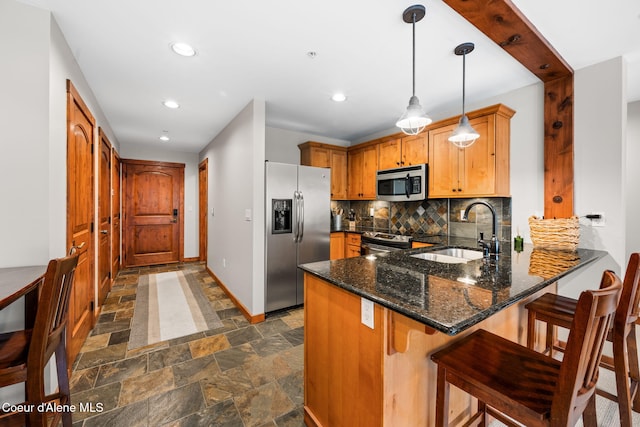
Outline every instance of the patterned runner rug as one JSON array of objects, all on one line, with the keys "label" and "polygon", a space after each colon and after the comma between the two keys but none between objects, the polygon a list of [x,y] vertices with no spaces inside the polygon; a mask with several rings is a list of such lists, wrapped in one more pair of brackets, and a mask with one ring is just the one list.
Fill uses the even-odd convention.
[{"label": "patterned runner rug", "polygon": [[128,349],[137,348],[206,330],[218,328],[224,326],[209,302],[196,278],[187,271],[172,271],[154,274],[141,275],[138,282],[136,300]]}]

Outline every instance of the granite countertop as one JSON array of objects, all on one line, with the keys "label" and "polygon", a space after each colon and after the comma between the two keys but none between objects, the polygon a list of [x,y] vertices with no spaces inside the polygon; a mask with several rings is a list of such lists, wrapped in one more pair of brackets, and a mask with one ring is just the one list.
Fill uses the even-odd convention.
[{"label": "granite countertop", "polygon": [[361,234],[367,231],[381,231],[388,232],[388,228],[382,229],[378,229],[370,227],[365,227],[359,226],[352,228],[347,227],[349,226],[344,226],[339,229],[337,229],[332,225],[330,231],[331,233],[336,232],[347,232]]},{"label": "granite countertop", "polygon": [[605,251],[579,249],[574,252],[537,249],[526,243],[522,252],[516,253],[506,241],[497,260],[476,260],[461,264],[446,264],[415,258],[410,255],[436,250],[446,246],[463,247],[476,249],[475,241],[471,239],[430,236],[421,241],[436,243],[433,247],[395,251],[384,254],[302,264],[300,268],[343,289],[368,299],[449,335],[454,335],[476,324],[503,309],[531,295],[568,274],[606,255]]}]

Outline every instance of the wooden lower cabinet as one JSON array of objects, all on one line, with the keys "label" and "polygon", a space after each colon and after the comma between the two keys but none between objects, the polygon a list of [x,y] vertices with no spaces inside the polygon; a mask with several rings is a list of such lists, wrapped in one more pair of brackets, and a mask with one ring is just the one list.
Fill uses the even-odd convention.
[{"label": "wooden lower cabinet", "polygon": [[[431,354],[477,329],[482,328],[524,345],[526,344],[526,315],[524,305],[550,289],[544,290],[494,315],[475,326],[455,336],[449,336],[374,303],[374,330],[361,323],[361,298],[308,273],[305,273],[304,330],[304,421],[307,426],[340,427],[358,427],[385,426],[422,427],[435,425],[435,413],[437,366],[428,358]],[[451,426],[463,425],[475,411],[476,400],[452,386],[449,405]],[[434,281],[435,286],[445,285]]]},{"label": "wooden lower cabinet", "polygon": [[383,385],[380,371],[383,361],[382,309],[377,304],[374,308],[375,329],[371,329],[360,323],[360,299],[313,276],[305,274],[304,340],[305,344],[304,367],[305,424],[309,427],[314,426],[336,427],[341,426],[358,427],[369,427],[381,425]]},{"label": "wooden lower cabinet", "polygon": [[332,232],[330,235],[330,260],[341,259],[345,257],[345,232]]},{"label": "wooden lower cabinet", "polygon": [[358,233],[348,233],[347,231],[345,239],[345,250],[344,257],[347,258],[353,257],[357,257],[361,255],[361,235]]}]

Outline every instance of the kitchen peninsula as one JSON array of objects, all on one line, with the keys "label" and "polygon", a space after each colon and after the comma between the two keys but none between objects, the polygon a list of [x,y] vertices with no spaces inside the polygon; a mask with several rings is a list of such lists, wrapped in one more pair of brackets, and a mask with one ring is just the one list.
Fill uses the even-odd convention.
[{"label": "kitchen peninsula", "polygon": [[[305,275],[305,419],[307,426],[418,426],[433,425],[435,421],[436,367],[429,359],[430,354],[478,328],[486,329],[513,341],[526,343],[526,316],[524,304],[545,292],[554,290],[558,279],[604,256],[607,252],[583,249],[572,252],[539,250],[527,244],[521,253],[514,252],[506,245],[496,260],[477,259],[454,263],[438,262],[415,257],[447,247],[476,248],[473,240],[453,238],[444,245],[301,265]],[[457,426],[471,415],[473,402],[467,395],[452,387],[450,399],[450,418]]]}]

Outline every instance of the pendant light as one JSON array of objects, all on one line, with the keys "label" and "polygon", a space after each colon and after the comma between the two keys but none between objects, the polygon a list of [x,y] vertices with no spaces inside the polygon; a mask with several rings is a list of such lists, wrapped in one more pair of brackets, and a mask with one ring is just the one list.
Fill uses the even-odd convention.
[{"label": "pendant light", "polygon": [[461,148],[466,148],[473,144],[479,137],[478,133],[470,124],[468,118],[465,113],[465,87],[466,55],[474,50],[474,44],[469,42],[458,45],[453,52],[459,56],[463,56],[463,69],[462,102],[462,115],[458,125],[448,139],[451,142],[455,145]]},{"label": "pendant light", "polygon": [[406,111],[398,120],[396,124],[406,135],[416,135],[422,131],[432,121],[425,113],[420,104],[418,99],[415,95],[415,23],[418,22],[425,16],[426,10],[423,5],[414,5],[407,8],[403,13],[403,18],[404,22],[412,24],[413,28],[413,91]]}]

